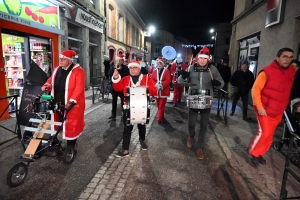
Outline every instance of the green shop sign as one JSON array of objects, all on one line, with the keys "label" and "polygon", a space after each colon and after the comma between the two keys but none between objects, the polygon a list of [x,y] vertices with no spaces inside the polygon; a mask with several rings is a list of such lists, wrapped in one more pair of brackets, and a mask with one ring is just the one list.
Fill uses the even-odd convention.
[{"label": "green shop sign", "polygon": [[25,25],[56,33],[61,34],[65,32],[60,30],[59,29],[59,7],[45,0],[0,0],[0,18],[6,20]]}]

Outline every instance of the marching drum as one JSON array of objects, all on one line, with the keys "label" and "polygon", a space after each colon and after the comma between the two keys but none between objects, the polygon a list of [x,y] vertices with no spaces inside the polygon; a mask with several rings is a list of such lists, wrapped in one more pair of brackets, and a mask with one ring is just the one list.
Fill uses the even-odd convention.
[{"label": "marching drum", "polygon": [[123,106],[126,119],[126,125],[141,124],[147,124],[149,123],[150,113],[150,108],[149,110],[150,104],[150,99],[148,89],[148,87],[134,87],[136,88],[131,87],[127,87],[126,92],[125,100]]},{"label": "marching drum", "polygon": [[187,106],[188,108],[195,109],[204,109],[211,108],[212,106],[212,102],[213,98],[212,96],[208,96],[204,95],[205,96],[193,95],[188,95],[186,98]]}]

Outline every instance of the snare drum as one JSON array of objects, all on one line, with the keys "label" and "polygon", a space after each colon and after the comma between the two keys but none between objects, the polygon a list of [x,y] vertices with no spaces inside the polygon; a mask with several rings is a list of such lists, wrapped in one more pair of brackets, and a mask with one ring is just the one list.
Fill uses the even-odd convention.
[{"label": "snare drum", "polygon": [[48,112],[48,102],[44,101],[42,102],[36,102],[32,103],[33,107],[33,112],[36,113],[44,113]]},{"label": "snare drum", "polygon": [[204,109],[211,108],[212,106],[212,100],[213,100],[212,96],[208,96],[190,95],[186,97],[187,106],[188,108],[195,109]]},{"label": "snare drum", "polygon": [[125,100],[124,103],[124,107],[123,105],[126,121],[126,125],[141,124],[147,124],[149,123],[150,113],[150,108],[149,110],[150,104],[150,99],[148,89],[148,87],[134,87],[136,88],[131,87],[127,87],[126,92]]}]

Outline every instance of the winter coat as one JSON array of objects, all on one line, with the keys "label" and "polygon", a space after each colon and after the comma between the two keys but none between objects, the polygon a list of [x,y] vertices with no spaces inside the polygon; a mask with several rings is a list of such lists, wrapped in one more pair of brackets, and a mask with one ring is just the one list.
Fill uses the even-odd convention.
[{"label": "winter coat", "polygon": [[226,84],[227,83],[230,81],[231,75],[231,70],[229,66],[221,65],[218,69],[220,74]]},{"label": "winter coat", "polygon": [[295,69],[291,66],[285,69],[279,66],[275,60],[268,66],[264,67],[261,71],[265,72],[267,77],[267,81],[264,87],[261,91],[261,101],[265,110],[268,116],[277,116],[282,114],[288,104],[295,73]]},{"label": "winter coat", "polygon": [[[73,100],[76,104],[69,112],[67,116],[67,120],[63,123],[63,139],[72,140],[76,139],[81,135],[85,125],[84,119],[85,101],[85,73],[83,69],[77,64],[75,64],[72,69],[68,75],[66,80],[65,95],[65,103],[70,105]],[[54,71],[52,75],[47,81],[45,85],[51,84],[52,85],[54,84],[59,67],[57,67]],[[59,117],[55,112],[55,116],[51,115],[51,120],[60,122]],[[51,91],[51,95],[55,98],[55,92],[54,87],[50,87]],[[51,127],[54,129],[54,126]]]},{"label": "winter coat", "polygon": [[159,76],[159,70],[157,67],[152,74],[151,78],[153,79],[155,84],[158,83],[162,84],[163,89],[162,90],[158,90],[156,95],[154,96],[157,98],[166,98],[170,96],[170,87],[169,85],[171,80],[170,76],[170,72],[167,68],[163,68],[163,71],[160,77]]},{"label": "winter coat", "polygon": [[[188,93],[189,95],[193,94],[193,91],[201,89],[200,88],[200,80],[202,80],[202,90],[209,90],[210,92],[210,96],[213,96],[213,90],[214,86],[218,89],[219,89],[223,88],[224,84],[224,82],[216,67],[209,63],[204,67],[200,67],[204,71],[198,72],[196,72],[195,69],[201,66],[197,63],[194,63],[196,64],[190,66],[189,71],[190,72],[183,71],[182,69],[181,74],[178,79],[178,83],[183,83],[185,78],[188,78],[188,83],[192,83],[197,85],[189,87]],[[218,85],[214,85],[213,84],[210,73],[209,74],[208,68],[210,69],[214,80],[215,80],[220,83]]]},{"label": "winter coat", "polygon": [[157,92],[154,81],[147,75],[140,74],[139,76],[139,80],[135,85],[131,80],[131,76],[126,76],[122,78],[121,79],[120,75],[118,79],[114,79],[112,76],[112,81],[114,90],[120,92],[118,91],[123,91],[125,97],[127,92],[126,89],[127,87],[131,87],[146,86],[148,87],[149,94],[153,97]]},{"label": "winter coat", "polygon": [[299,68],[296,72],[294,79],[292,88],[291,90],[290,99],[293,99],[297,97],[298,98],[300,98],[300,71]]},{"label": "winter coat", "polygon": [[236,70],[232,76],[230,81],[231,85],[237,87],[237,93],[243,95],[243,94],[247,94],[251,89],[254,83],[254,77],[253,73],[249,70],[246,70],[245,72],[241,70]]}]

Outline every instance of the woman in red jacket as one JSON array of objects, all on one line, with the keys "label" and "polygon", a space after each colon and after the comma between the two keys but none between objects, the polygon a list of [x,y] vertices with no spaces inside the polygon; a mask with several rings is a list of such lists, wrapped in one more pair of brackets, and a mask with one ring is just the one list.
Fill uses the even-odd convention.
[{"label": "woman in red jacket", "polygon": [[155,95],[158,109],[158,113],[157,118],[158,123],[161,123],[163,118],[164,118],[164,111],[167,99],[170,95],[170,85],[169,87],[170,81],[170,71],[166,68],[164,68],[164,62],[163,58],[158,58],[157,60],[158,68],[154,70],[154,71],[152,74],[152,78],[156,84],[155,85],[155,86],[157,90],[157,94]]}]

